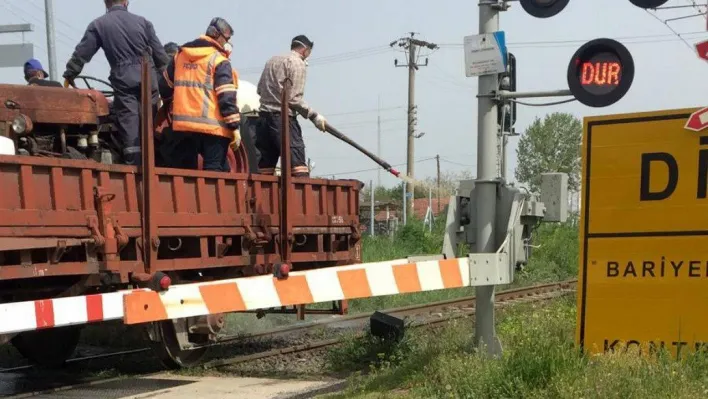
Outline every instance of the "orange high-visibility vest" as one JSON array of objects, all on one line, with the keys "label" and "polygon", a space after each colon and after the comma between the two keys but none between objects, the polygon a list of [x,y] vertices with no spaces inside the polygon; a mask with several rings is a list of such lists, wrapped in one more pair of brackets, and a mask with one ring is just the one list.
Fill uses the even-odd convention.
[{"label": "orange high-visibility vest", "polygon": [[[223,117],[219,109],[217,97],[218,93],[237,89],[238,79],[236,72],[232,70],[234,80],[233,84],[214,88],[214,73],[217,66],[228,59],[213,47],[187,48],[183,47],[175,57],[174,89],[172,119],[174,131],[195,132],[233,138],[233,131],[226,126],[227,123],[240,121],[240,114],[231,115],[227,118]],[[213,39],[202,37],[212,41]]]}]

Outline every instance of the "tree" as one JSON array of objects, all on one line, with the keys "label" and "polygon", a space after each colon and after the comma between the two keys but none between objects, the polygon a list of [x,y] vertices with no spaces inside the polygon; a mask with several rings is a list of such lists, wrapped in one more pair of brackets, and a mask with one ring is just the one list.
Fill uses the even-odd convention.
[{"label": "tree", "polygon": [[580,187],[581,164],[580,159],[582,140],[582,125],[580,120],[570,113],[553,113],[548,115],[542,120],[537,117],[520,140],[517,151],[517,159],[518,165],[515,171],[515,176],[518,181],[527,184],[530,191],[539,192],[542,173],[557,172],[567,173],[569,177],[568,187],[571,192],[577,192]]}]

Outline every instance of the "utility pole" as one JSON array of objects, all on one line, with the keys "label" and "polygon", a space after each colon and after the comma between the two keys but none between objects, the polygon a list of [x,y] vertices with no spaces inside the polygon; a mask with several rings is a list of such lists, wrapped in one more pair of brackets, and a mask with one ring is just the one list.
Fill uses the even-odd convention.
[{"label": "utility pole", "polygon": [[437,172],[437,203],[437,210],[439,214],[441,211],[441,206],[440,202],[441,196],[441,175],[440,162],[440,158],[439,153],[437,156],[436,154]]},{"label": "utility pole", "polygon": [[45,14],[46,24],[47,46],[50,79],[59,81],[56,62],[56,51],[55,40],[54,23],[53,0],[45,0]]},{"label": "utility pole", "polygon": [[[495,226],[497,183],[497,155],[498,111],[496,103],[488,95],[498,90],[498,75],[493,74],[479,76],[478,91],[478,135],[477,152],[478,156],[477,173],[477,179],[475,183],[477,215],[476,247],[477,253],[495,253],[497,249],[495,243]],[[475,340],[478,346],[485,348],[487,353],[492,355],[498,354],[500,350],[495,331],[494,301],[495,295],[495,285],[477,287],[476,291]],[[486,34],[499,31],[499,3],[495,2],[481,1],[479,5],[479,34]]]},{"label": "utility pole", "polygon": [[[428,59],[427,57],[424,64],[418,64],[417,60],[420,56],[419,52],[419,48],[426,48],[432,50],[439,48],[437,44],[432,43],[414,38],[416,32],[410,32],[410,36],[398,39],[390,43],[391,47],[397,45],[405,50],[408,54],[408,61],[406,65],[399,65],[397,58],[393,64],[397,67],[404,67],[408,68],[409,75],[408,90],[408,119],[407,142],[407,175],[412,179],[414,178],[415,152],[415,145],[414,140],[422,136],[415,134],[415,128],[417,124],[417,108],[415,104],[415,83],[416,71],[422,66],[428,66]],[[413,196],[414,186],[413,180],[407,180],[406,185],[406,192]]]},{"label": "utility pole", "polygon": [[[406,159],[407,165],[407,174],[410,178],[414,178],[415,156],[415,137],[416,113],[415,98],[415,73],[417,69],[416,56],[416,46],[409,44],[408,75],[408,104],[407,137],[407,155]],[[406,191],[414,195],[414,185],[413,180],[408,180]]]},{"label": "utility pole", "polygon": [[[381,98],[379,94],[378,101],[377,124],[377,156],[381,159]],[[381,167],[377,171],[377,186],[380,187],[381,185]]]},{"label": "utility pole", "polygon": [[373,238],[375,235],[375,188],[373,184],[373,180],[371,181],[370,182],[370,191],[371,189],[370,196],[370,206],[371,204],[370,211],[370,234]]}]

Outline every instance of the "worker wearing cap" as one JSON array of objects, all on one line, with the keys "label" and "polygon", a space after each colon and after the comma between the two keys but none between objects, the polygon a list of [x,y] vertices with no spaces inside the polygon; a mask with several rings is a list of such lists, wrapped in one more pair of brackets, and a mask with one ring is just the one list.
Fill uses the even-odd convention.
[{"label": "worker wearing cap", "polygon": [[234,30],[223,18],[214,18],[210,23],[205,34],[193,41],[182,45],[173,61],[169,63],[160,80],[160,94],[165,102],[172,101],[172,129],[168,134],[172,136],[167,141],[170,147],[165,160],[169,167],[192,169],[198,169],[198,154],[203,156],[203,170],[222,171],[230,171],[226,158],[229,145],[235,152],[240,145],[240,114],[237,104],[237,92],[238,78],[229,61],[232,49],[230,42]]},{"label": "worker wearing cap", "polygon": [[[154,121],[155,153],[155,164],[159,167],[166,167],[170,161],[166,158],[172,150],[170,140],[174,136],[169,134],[172,128],[171,124],[172,102],[162,100]],[[179,50],[179,46],[174,42],[169,42],[164,45],[164,51],[172,61]]]},{"label": "worker wearing cap", "polygon": [[28,85],[32,85],[50,87],[62,87],[61,83],[48,79],[49,75],[44,69],[40,61],[36,59],[29,59],[24,65],[24,77],[28,84]]},{"label": "worker wearing cap", "polygon": [[[171,101],[163,101],[160,102],[158,113],[155,118],[155,136],[161,136],[166,129],[171,129]],[[179,50],[179,45],[173,42],[169,42],[164,45],[164,49],[169,61],[172,61]]]},{"label": "worker wearing cap", "polygon": [[306,59],[310,56],[314,43],[303,35],[298,35],[291,42],[291,51],[287,54],[272,57],[266,64],[258,84],[258,94],[260,98],[260,120],[256,135],[256,146],[260,152],[259,171],[264,174],[274,174],[276,165],[281,155],[281,96],[285,79],[289,78],[292,84],[289,94],[290,113],[289,118],[292,175],[302,177],[309,176],[302,131],[297,119],[298,114],[312,121],[319,130],[325,131],[326,120],[322,115],[314,111],[303,99],[306,80]]},{"label": "worker wearing cap", "polygon": [[151,55],[151,60],[154,67],[153,73],[152,102],[155,113],[159,99],[157,87],[157,70],[162,70],[169,60],[151,22],[140,16],[128,12],[128,0],[104,0],[107,12],[89,24],[81,40],[67,64],[63,75],[67,88],[98,51],[102,47],[111,69],[109,79],[115,92],[113,105],[118,127],[118,141],[121,145],[124,164],[141,165],[141,147],[139,110],[140,110],[141,65],[143,53],[147,50]]},{"label": "worker wearing cap", "polygon": [[170,60],[174,58],[179,49],[179,45],[174,42],[169,42],[164,45],[164,49],[166,53]]}]

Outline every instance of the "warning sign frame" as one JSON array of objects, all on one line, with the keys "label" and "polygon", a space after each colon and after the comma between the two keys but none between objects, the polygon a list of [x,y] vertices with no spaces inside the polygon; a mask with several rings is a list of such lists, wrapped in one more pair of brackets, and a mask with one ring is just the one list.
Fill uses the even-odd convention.
[{"label": "warning sign frame", "polygon": [[[623,125],[650,122],[675,121],[684,127],[684,122],[696,111],[702,108],[679,109],[640,113],[622,114],[588,117],[584,118],[584,124],[582,148],[582,175],[580,227],[579,239],[580,243],[579,261],[578,308],[576,335],[576,341],[583,351],[587,351],[588,309],[588,290],[593,288],[588,285],[589,253],[590,242],[594,239],[634,239],[646,237],[653,237],[658,240],[662,237],[682,237],[703,236],[708,237],[708,224],[703,230],[669,231],[656,231],[633,229],[625,231],[600,231],[594,232],[590,231],[593,208],[593,204],[591,200],[592,186],[591,176],[593,157],[593,139],[594,129],[602,126],[615,125]],[[702,133],[690,132],[687,128],[684,134],[694,134],[697,141]]]}]

